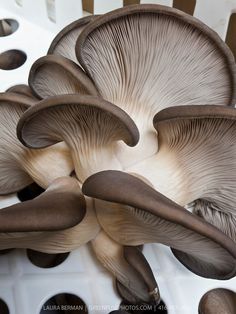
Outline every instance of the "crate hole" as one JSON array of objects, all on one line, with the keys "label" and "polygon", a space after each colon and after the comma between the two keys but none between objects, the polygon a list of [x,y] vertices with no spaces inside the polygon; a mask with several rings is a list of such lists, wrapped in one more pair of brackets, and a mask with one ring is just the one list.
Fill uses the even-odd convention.
[{"label": "crate hole", "polygon": [[234,55],[234,56],[236,60],[236,13],[233,13],[230,17],[228,25],[227,33],[225,42],[230,48]]},{"label": "crate hole", "polygon": [[168,314],[168,309],[164,301],[162,299],[158,305],[148,304],[133,304],[122,301],[119,307],[120,310],[125,311],[131,314],[155,314],[153,313],[162,314]]},{"label": "crate hole", "polygon": [[173,7],[182,11],[191,15],[195,14],[194,13],[196,2],[196,0],[174,0],[173,3]]},{"label": "crate hole", "polygon": [[31,184],[18,192],[17,191],[17,195],[20,201],[22,202],[26,201],[31,200],[38,196],[45,191],[45,190],[35,183],[33,183]]},{"label": "crate hole", "polygon": [[125,6],[135,4],[140,4],[140,0],[123,0],[123,6]]},{"label": "crate hole", "polygon": [[63,253],[53,254],[49,254],[29,249],[27,251],[27,256],[33,265],[34,265],[41,268],[52,268],[60,265],[61,264],[66,260],[70,253],[69,252]]},{"label": "crate hole", "polygon": [[23,65],[25,62],[27,58],[26,54],[22,51],[18,50],[9,50],[0,54],[0,69],[5,70],[11,70],[16,69]]},{"label": "crate hole", "polygon": [[0,300],[0,313],[3,314],[9,314],[9,312],[10,314],[9,309],[6,303],[1,299]]},{"label": "crate hole", "polygon": [[19,25],[19,24],[16,20],[12,19],[4,19],[0,20],[0,37],[8,36],[12,34],[18,29]]},{"label": "crate hole", "polygon": [[61,293],[63,294],[58,294],[52,297],[47,301],[44,304],[41,309],[40,314],[52,313],[55,314],[61,313],[66,314],[83,314],[88,313],[86,304],[85,303],[82,299],[75,295],[68,293]]}]

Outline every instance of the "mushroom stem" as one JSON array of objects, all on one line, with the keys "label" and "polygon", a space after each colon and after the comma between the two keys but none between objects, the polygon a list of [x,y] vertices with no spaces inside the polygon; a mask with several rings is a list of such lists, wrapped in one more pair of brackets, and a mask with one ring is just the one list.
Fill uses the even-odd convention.
[{"label": "mushroom stem", "polygon": [[122,170],[121,165],[116,157],[114,153],[114,144],[106,145],[107,146],[96,145],[96,142],[89,144],[85,142],[78,143],[73,137],[68,137],[67,142],[71,150],[71,154],[75,167],[75,171],[76,175],[80,182],[84,182],[89,176],[103,170],[111,169],[115,170],[116,169]]}]

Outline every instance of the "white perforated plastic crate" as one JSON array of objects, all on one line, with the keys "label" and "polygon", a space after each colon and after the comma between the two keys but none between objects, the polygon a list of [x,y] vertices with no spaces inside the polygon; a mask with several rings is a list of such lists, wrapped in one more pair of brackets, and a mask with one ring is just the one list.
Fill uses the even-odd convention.
[{"label": "white perforated plastic crate", "polygon": [[[117,309],[121,301],[113,288],[113,283],[111,277],[101,265],[96,262],[89,245],[86,245],[71,253],[63,263],[53,268],[45,269],[34,266],[29,260],[24,250],[15,250],[0,257],[0,298],[6,302],[11,314],[39,314],[44,303],[51,297],[59,293],[65,292],[78,295],[88,307],[90,313],[108,313],[112,310]],[[0,91],[3,91],[9,87],[21,83],[27,83],[28,72],[33,62],[41,56],[45,55],[50,43],[57,32],[68,23],[88,13],[82,11],[82,4],[80,0],[0,0],[0,19],[15,19],[19,24],[17,31],[7,37],[0,37],[0,53],[8,50],[15,49],[22,51],[27,55],[27,60],[22,66],[14,70],[0,70]],[[197,314],[199,301],[202,295],[210,289],[218,287],[226,287],[235,290],[236,286],[236,279],[225,281],[219,281],[204,279],[193,274],[185,268],[174,258],[169,249],[157,244],[145,245],[144,252],[154,272],[159,285],[162,298],[167,305],[169,314]],[[218,32],[221,37],[225,40],[230,16],[236,9],[236,0],[196,0],[194,15]],[[123,0],[94,0],[94,13],[100,14],[122,6]],[[0,198],[0,208],[18,202],[18,198],[13,195]],[[153,1],[141,0],[140,3],[157,3],[172,6],[172,0],[159,0]],[[53,311],[47,312],[53,314]]]}]

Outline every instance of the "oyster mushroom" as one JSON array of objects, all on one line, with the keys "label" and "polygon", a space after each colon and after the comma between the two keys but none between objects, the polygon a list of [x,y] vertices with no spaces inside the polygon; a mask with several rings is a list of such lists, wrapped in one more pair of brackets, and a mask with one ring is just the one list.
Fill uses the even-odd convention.
[{"label": "oyster mushroom", "polygon": [[17,129],[18,137],[22,143],[28,147],[35,148],[44,148],[55,144],[61,141],[65,141],[70,148],[75,167],[75,171],[78,178],[82,183],[88,176],[98,171],[109,168],[112,169],[121,169],[121,166],[114,153],[114,148],[118,140],[123,140],[127,145],[132,146],[136,145],[139,137],[138,131],[133,121],[123,110],[108,102],[100,98],[91,96],[79,95],[64,95],[62,96],[56,96],[42,101],[35,106],[27,110],[20,120]]},{"label": "oyster mushroom", "polygon": [[[99,201],[94,205],[106,213],[106,218],[109,215],[113,222],[107,228],[102,225],[105,231],[114,239],[124,245],[137,245],[145,243],[158,242],[171,247],[174,254],[180,261],[184,265],[193,272],[204,277],[218,279],[229,279],[236,275],[236,244],[222,232],[215,227],[195,216],[183,208],[161,194],[139,179],[128,174],[118,171],[104,171],[93,175],[87,179],[83,185],[82,191],[86,195],[104,201]],[[122,204],[123,206],[117,204],[118,210],[114,211],[114,203]]]},{"label": "oyster mushroom", "polygon": [[0,180],[0,194],[2,195],[15,192],[25,187],[34,181],[44,188],[47,188],[52,181],[58,177],[62,176],[69,175],[73,169],[73,165],[68,150],[63,143],[44,150],[33,150],[27,149],[18,141],[16,134],[16,126],[20,117],[26,109],[35,104],[35,100],[15,93],[2,93],[0,96],[0,110],[2,122],[1,121],[0,156],[0,167],[1,171]]},{"label": "oyster mushroom", "polygon": [[152,117],[163,108],[178,105],[200,105],[206,101],[210,104],[233,105],[235,101],[235,65],[233,56],[226,44],[222,41],[218,35],[197,19],[175,9],[163,6],[149,4],[141,5],[127,6],[98,17],[87,25],[79,37],[76,46],[76,55],[84,70],[93,81],[101,96],[126,111],[135,122],[140,132],[140,140],[138,145],[132,150],[120,143],[120,149],[117,149],[117,155],[122,164],[127,167],[156,153],[157,148],[156,134],[152,126]]},{"label": "oyster mushroom", "polygon": [[97,16],[91,15],[84,17],[73,22],[61,30],[53,40],[49,48],[48,53],[49,54],[60,55],[69,59],[75,62],[76,63],[78,63],[78,61],[75,54],[75,46],[77,39],[79,35],[88,23],[92,21]]},{"label": "oyster mushroom", "polygon": [[93,95],[96,96],[98,93],[93,83],[80,67],[72,61],[68,59],[58,55],[53,56],[51,55],[40,58],[35,62],[31,68],[29,76],[29,85],[30,87],[38,97],[43,99],[52,96],[63,94],[77,93]]},{"label": "oyster mushroom", "polygon": [[[15,248],[24,248],[52,254],[55,253],[62,253],[70,251],[89,241],[96,236],[99,231],[99,227],[90,202],[86,199],[86,212],[85,209],[85,200],[81,193],[79,183],[76,179],[68,177],[62,177],[55,180],[43,194],[33,200],[11,206],[0,210],[1,220],[5,222],[6,227],[2,226],[0,236],[0,249]],[[12,219],[13,214],[19,216],[20,220]]]},{"label": "oyster mushroom", "polygon": [[219,289],[215,289],[211,290],[204,294],[204,295],[201,299],[199,305],[199,314],[233,314],[235,313],[236,305],[236,293],[230,290],[221,288],[217,288]]},{"label": "oyster mushroom", "polygon": [[197,200],[193,206],[193,212],[217,227],[231,238],[236,244],[236,214],[235,210],[236,194],[236,145],[235,141],[236,135],[236,109],[228,107],[209,105],[201,106],[180,106],[171,108],[167,108],[157,114],[154,118],[154,125],[158,133],[159,150],[157,154],[130,168],[129,171],[144,176],[157,190],[177,203],[184,206]]}]

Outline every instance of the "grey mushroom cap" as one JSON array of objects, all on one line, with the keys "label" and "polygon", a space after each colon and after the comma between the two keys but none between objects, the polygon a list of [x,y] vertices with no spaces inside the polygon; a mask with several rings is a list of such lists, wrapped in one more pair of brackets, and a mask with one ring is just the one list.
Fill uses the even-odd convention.
[{"label": "grey mushroom cap", "polygon": [[28,110],[21,118],[18,124],[17,131],[18,137],[22,143],[28,147],[35,148],[41,148],[49,146],[64,140],[70,148],[75,167],[75,171],[78,179],[82,181],[92,173],[97,172],[97,169],[105,168],[109,167],[120,168],[119,162],[114,156],[114,147],[118,141],[123,140],[128,146],[135,146],[139,139],[139,132],[134,122],[123,110],[99,97],[84,95],[64,95],[47,98],[36,106]]},{"label": "grey mushroom cap", "polygon": [[109,211],[113,221],[112,226],[103,226],[110,236],[125,245],[137,245],[143,243],[157,242],[170,246],[178,260],[193,272],[203,277],[218,279],[228,279],[236,276],[236,244],[221,231],[197,217],[156,191],[138,178],[119,171],[103,171],[89,177],[83,185],[82,190],[85,195],[99,199],[96,208],[100,207],[106,214],[109,218]]},{"label": "grey mushroom cap", "polygon": [[236,293],[228,289],[221,288],[217,288],[209,291],[206,293],[204,295],[201,299],[199,305],[199,314],[233,314],[235,313],[236,305]]},{"label": "grey mushroom cap", "polygon": [[30,87],[37,96],[38,98],[43,99],[48,97],[53,96],[64,94],[78,93],[83,94],[93,95],[95,96],[99,94],[96,88],[93,83],[80,67],[72,61],[62,56],[58,55],[49,55],[40,58],[33,64],[30,71],[28,80]]},{"label": "grey mushroom cap", "polygon": [[233,55],[227,46],[214,31],[195,18],[173,8],[151,4],[145,4],[125,7],[100,16],[87,25],[79,37],[76,46],[76,55],[83,68],[95,85],[101,97],[115,104],[127,112],[137,125],[140,133],[140,141],[136,148],[131,150],[121,143],[118,159],[127,167],[155,154],[158,149],[156,134],[152,124],[153,116],[162,109],[178,105],[202,105],[207,99],[208,104],[232,105],[236,102],[235,93],[235,81],[236,68]]}]

